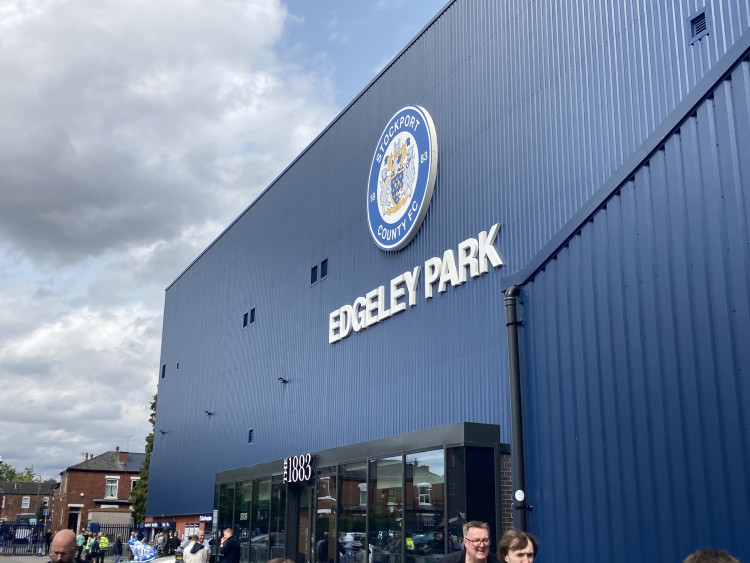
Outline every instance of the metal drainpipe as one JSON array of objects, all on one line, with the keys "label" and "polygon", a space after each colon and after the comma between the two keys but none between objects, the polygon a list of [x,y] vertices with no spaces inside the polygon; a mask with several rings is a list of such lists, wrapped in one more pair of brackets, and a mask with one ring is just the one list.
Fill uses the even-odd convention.
[{"label": "metal drainpipe", "polygon": [[520,355],[519,349],[518,326],[522,323],[517,318],[517,299],[521,289],[517,284],[506,289],[505,296],[506,324],[509,371],[511,413],[511,471],[513,491],[514,527],[519,530],[527,531],[527,511],[532,508],[525,503],[526,492],[521,392]]}]

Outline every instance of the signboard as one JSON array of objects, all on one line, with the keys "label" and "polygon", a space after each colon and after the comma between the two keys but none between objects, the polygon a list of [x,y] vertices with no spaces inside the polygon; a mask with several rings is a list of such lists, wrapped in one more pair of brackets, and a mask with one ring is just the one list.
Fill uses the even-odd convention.
[{"label": "signboard", "polygon": [[312,457],[310,453],[283,459],[283,483],[292,483],[309,481],[313,477],[312,464]]},{"label": "signboard", "polygon": [[369,175],[367,197],[367,210],[370,233],[377,246],[385,251],[404,249],[416,234],[426,214],[431,200],[437,172],[437,137],[431,115],[421,106],[406,106],[398,111],[388,122],[377,143]]}]

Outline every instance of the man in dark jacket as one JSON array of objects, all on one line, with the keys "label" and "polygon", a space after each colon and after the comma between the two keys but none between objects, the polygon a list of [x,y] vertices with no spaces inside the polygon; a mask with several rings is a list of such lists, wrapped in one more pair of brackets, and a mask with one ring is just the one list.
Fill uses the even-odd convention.
[{"label": "man in dark jacket", "polygon": [[220,554],[221,556],[221,563],[239,563],[241,551],[240,543],[233,535],[233,530],[230,528],[226,528],[223,532],[223,536],[221,540]]},{"label": "man in dark jacket", "polygon": [[464,549],[447,555],[441,559],[441,563],[498,563],[498,557],[490,550],[490,529],[488,524],[484,522],[474,521],[470,521],[463,525],[463,537]]}]

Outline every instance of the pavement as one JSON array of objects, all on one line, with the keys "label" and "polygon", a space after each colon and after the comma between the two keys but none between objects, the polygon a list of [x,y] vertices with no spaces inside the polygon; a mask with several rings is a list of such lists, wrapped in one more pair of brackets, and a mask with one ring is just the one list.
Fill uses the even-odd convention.
[{"label": "pavement", "polygon": [[0,563],[47,563],[49,560],[49,556],[36,556],[31,554],[22,556],[20,555],[7,555],[0,553]]}]

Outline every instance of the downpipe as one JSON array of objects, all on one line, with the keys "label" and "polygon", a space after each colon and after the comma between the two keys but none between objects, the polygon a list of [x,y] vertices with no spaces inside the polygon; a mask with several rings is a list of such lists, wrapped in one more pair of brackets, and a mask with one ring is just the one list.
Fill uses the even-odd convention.
[{"label": "downpipe", "polygon": [[523,531],[527,531],[527,513],[532,507],[526,504],[526,483],[524,459],[524,442],[521,391],[520,354],[519,347],[519,327],[521,323],[517,316],[517,305],[520,288],[517,284],[506,289],[505,296],[506,328],[508,353],[511,414],[511,472],[513,492],[513,512],[514,528]]}]

